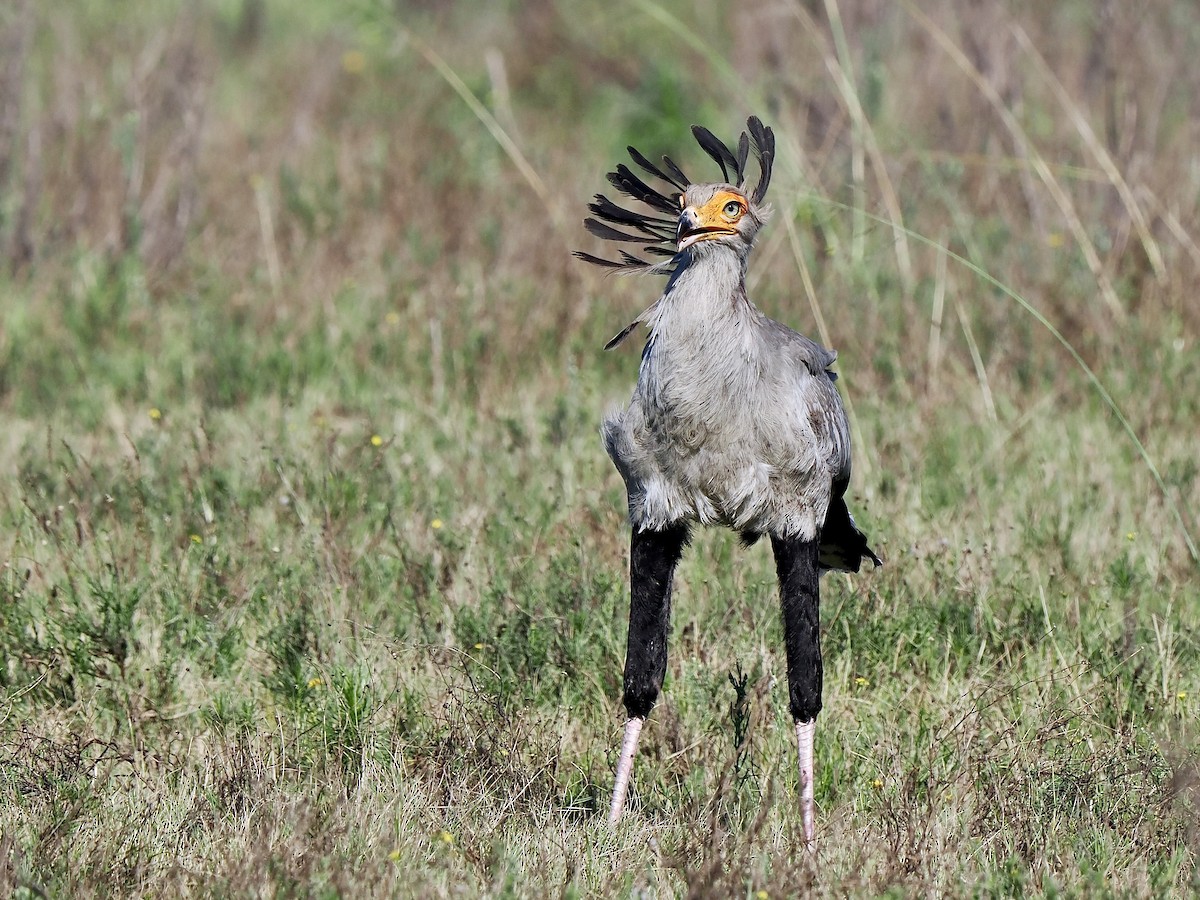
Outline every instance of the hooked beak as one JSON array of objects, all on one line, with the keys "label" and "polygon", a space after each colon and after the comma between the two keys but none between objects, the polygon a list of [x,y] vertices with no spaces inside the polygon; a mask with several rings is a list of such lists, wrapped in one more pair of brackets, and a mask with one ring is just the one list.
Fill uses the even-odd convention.
[{"label": "hooked beak", "polygon": [[699,241],[735,233],[735,229],[724,225],[714,226],[706,226],[694,206],[689,206],[683,210],[679,218],[676,238],[678,249],[682,251]]}]

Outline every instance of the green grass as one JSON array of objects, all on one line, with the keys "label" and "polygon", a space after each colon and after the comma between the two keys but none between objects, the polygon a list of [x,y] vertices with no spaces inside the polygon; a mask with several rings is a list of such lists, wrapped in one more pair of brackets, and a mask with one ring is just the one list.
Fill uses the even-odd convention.
[{"label": "green grass", "polygon": [[[1196,15],[1186,3],[1103,20],[1084,2],[992,15],[941,1],[920,7],[995,84],[1026,145],[993,113],[971,79],[903,6],[877,16],[827,3],[807,19],[790,6],[634,3],[605,13],[568,1],[442,11],[242,1],[179,14],[172,5],[86,4],[72,17],[31,2],[0,14],[0,41],[22,65],[0,64],[0,128],[0,261],[0,657],[0,894],[34,896],[1184,896],[1197,890],[1200,670],[1196,460],[1200,198],[1188,113],[1200,76],[1168,62],[1195,56]],[[774,215],[752,265],[751,291],[766,311],[819,338],[801,267],[811,278],[855,422],[854,512],[888,563],[878,571],[823,580],[825,700],[817,742],[818,854],[802,850],[776,586],[768,548],[702,531],[679,568],[666,691],[645,729],[626,820],[613,832],[603,823],[620,737],[628,539],[621,482],[599,445],[598,422],[636,378],[637,349],[603,353],[603,343],[655,297],[656,282],[596,276],[567,255],[590,240],[576,222],[628,142],[708,172],[686,129],[693,120],[725,136],[758,111],[781,135]],[[547,186],[544,198],[411,37],[436,50]],[[886,170],[864,155],[831,75],[845,55]],[[1085,139],[1009,31],[1021,25],[1098,138]],[[1097,140],[1132,187],[1164,265],[1160,273],[1098,157]],[[1104,265],[1094,272],[1031,152],[1044,158]],[[883,198],[888,184],[902,209],[913,278],[904,273]],[[1102,300],[1101,279],[1111,282],[1121,313]],[[1128,431],[1080,363],[1095,371]],[[1020,301],[1058,330],[1077,360]],[[839,52],[829,12],[847,33]]]}]

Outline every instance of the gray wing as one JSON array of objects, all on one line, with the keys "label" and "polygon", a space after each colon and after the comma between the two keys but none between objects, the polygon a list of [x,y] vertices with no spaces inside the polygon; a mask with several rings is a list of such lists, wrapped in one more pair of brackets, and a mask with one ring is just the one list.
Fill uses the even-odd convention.
[{"label": "gray wing", "polygon": [[877,568],[883,563],[870,547],[866,536],[857,526],[843,499],[851,477],[851,445],[849,421],[835,383],[837,375],[828,369],[836,361],[836,352],[827,349],[808,338],[780,325],[780,329],[788,334],[788,344],[797,363],[803,362],[813,377],[811,391],[807,397],[808,411],[814,434],[826,453],[832,477],[830,504],[821,531],[819,550],[819,566],[822,571],[833,570],[859,572],[863,558],[870,559]]},{"label": "gray wing", "polygon": [[837,375],[829,369],[837,360],[837,353],[780,323],[770,320],[770,326],[777,341],[785,346],[793,367],[804,366],[813,377],[810,381],[806,380],[804,401],[812,430],[825,454],[833,480],[833,497],[843,496],[851,474],[851,446],[849,422],[840,396],[835,385]]},{"label": "gray wing", "polygon": [[836,351],[830,350],[815,341],[779,322],[765,317],[767,327],[772,336],[774,342],[781,346],[787,347],[793,359],[804,364],[814,376],[825,372],[833,365],[837,357]]},{"label": "gray wing", "polygon": [[825,372],[823,377],[817,376],[815,380],[819,386],[817,407],[820,417],[820,431],[815,420],[813,429],[825,440],[830,468],[833,479],[833,497],[843,496],[851,476],[851,442],[849,422],[834,381],[836,376],[831,372]]}]

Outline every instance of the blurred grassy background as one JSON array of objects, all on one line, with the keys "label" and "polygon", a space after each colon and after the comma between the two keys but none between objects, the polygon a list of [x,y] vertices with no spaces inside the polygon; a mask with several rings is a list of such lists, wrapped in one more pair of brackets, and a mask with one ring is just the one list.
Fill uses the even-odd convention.
[{"label": "blurred grassy background", "polygon": [[[1196,890],[1200,593],[1195,555],[1200,352],[1199,14],[1189,2],[950,3],[813,0],[592,5],[568,0],[486,4],[223,0],[196,4],[17,0],[0,10],[0,516],[0,692],[0,891],[19,895],[780,896],[798,895],[1159,896]],[[607,278],[570,258],[570,248],[596,249],[578,221],[627,143],[712,173],[686,129],[695,121],[731,138],[755,112],[779,135],[773,218],[751,264],[751,294],[768,313],[836,347],[856,440],[855,511],[889,564],[872,575],[825,579],[826,707],[818,737],[819,859],[800,851],[774,580],[768,552],[704,533],[681,568],[667,692],[645,731],[629,820],[613,835],[601,822],[619,738],[626,599],[624,494],[596,436],[604,408],[626,397],[637,372],[635,351],[602,352],[603,343],[657,295],[654,280]]]}]

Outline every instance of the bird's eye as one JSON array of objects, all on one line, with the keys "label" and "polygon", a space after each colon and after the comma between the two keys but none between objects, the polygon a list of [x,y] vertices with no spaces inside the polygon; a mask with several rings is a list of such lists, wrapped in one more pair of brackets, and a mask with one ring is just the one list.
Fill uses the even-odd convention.
[{"label": "bird's eye", "polygon": [[731,218],[735,218],[741,213],[741,205],[735,201],[729,201],[724,207],[723,211],[725,216]]}]

